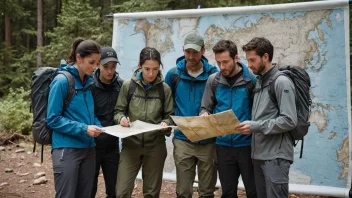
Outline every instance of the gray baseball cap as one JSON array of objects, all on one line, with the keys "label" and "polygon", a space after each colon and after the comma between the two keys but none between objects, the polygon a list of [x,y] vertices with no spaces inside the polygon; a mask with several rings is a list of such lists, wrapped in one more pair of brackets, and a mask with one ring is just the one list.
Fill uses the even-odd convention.
[{"label": "gray baseball cap", "polygon": [[188,34],[185,39],[184,42],[184,50],[188,49],[190,48],[195,50],[199,52],[204,46],[204,40],[202,36],[198,33],[197,32],[193,32],[189,34]]}]

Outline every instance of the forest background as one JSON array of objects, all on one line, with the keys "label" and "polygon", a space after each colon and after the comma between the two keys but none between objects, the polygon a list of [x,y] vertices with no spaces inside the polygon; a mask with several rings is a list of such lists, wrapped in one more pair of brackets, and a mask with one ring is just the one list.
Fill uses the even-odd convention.
[{"label": "forest background", "polygon": [[14,132],[26,135],[30,134],[31,129],[32,115],[30,111],[30,79],[34,70],[42,66],[49,66],[58,67],[61,59],[66,59],[70,45],[74,39],[79,37],[94,40],[103,46],[111,46],[112,40],[112,33],[113,19],[111,14],[116,13],[151,11],[176,10],[183,9],[207,8],[241,6],[273,4],[302,2],[302,0],[190,0],[44,0],[0,0],[0,47],[0,131],[12,133]]}]

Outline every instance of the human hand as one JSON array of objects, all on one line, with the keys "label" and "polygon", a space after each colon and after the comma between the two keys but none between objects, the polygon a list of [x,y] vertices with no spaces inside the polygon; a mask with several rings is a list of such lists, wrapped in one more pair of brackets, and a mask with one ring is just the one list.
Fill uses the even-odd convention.
[{"label": "human hand", "polygon": [[208,116],[210,114],[207,112],[203,112],[203,113],[199,115],[203,117],[205,116]]},{"label": "human hand", "polygon": [[168,128],[168,124],[164,122],[162,122],[161,121],[160,126],[164,128],[161,130],[167,130]]},{"label": "human hand", "polygon": [[239,130],[240,133],[244,135],[250,134],[251,132],[251,130],[250,121],[245,121],[236,126],[236,129]]},{"label": "human hand", "polygon": [[88,136],[95,137],[99,136],[103,131],[104,130],[95,125],[88,125],[87,131],[86,132]]},{"label": "human hand", "polygon": [[127,117],[123,117],[120,121],[120,125],[124,127],[130,127],[130,121],[131,120],[127,119]]}]

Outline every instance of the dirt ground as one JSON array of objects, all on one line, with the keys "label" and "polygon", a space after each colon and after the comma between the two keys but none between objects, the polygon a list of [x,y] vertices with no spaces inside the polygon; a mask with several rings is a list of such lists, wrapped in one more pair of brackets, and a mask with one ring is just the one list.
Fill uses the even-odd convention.
[{"label": "dirt ground", "polygon": [[[55,194],[51,158],[50,147],[46,145],[44,155],[44,162],[40,164],[40,148],[38,148],[34,154],[33,151],[33,144],[27,140],[13,141],[8,141],[6,146],[1,145],[9,135],[0,133],[0,198],[16,198],[21,197],[30,198],[34,197],[39,198],[55,197]],[[166,198],[175,197],[175,182],[164,181],[162,187],[160,198]],[[95,197],[101,198],[105,197],[105,188],[102,174],[100,174],[99,179],[97,196]],[[142,181],[137,181],[132,197],[139,198],[143,198],[142,187]],[[39,173],[44,171],[47,182],[39,185],[32,185],[36,175]],[[324,198],[320,196],[311,196],[292,194],[291,193],[290,198],[306,198],[310,197],[319,198]],[[221,197],[221,188],[215,192],[216,197]],[[244,191],[239,191],[239,197],[242,198],[246,197]],[[193,197],[198,197],[196,188]]]}]

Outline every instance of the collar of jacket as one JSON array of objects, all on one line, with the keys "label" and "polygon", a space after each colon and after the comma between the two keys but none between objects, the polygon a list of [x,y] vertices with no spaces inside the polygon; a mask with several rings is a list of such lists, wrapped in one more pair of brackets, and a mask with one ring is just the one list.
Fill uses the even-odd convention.
[{"label": "collar of jacket", "polygon": [[[240,66],[241,67],[243,71],[242,75],[237,81],[234,85],[235,87],[235,85],[246,84],[247,82],[252,80],[249,73],[250,72],[248,68],[244,63],[238,62],[237,61],[238,66]],[[229,86],[231,86],[228,83],[227,79],[222,74],[220,70],[220,76],[219,83]]]},{"label": "collar of jacket", "polygon": [[67,71],[71,73],[74,77],[74,78],[80,82],[80,84],[77,84],[76,82],[75,87],[78,89],[86,88],[88,87],[94,83],[92,76],[88,75],[85,74],[85,79],[86,81],[84,85],[79,75],[79,73],[75,66],[71,65],[66,65],[62,64],[60,67],[60,70]]},{"label": "collar of jacket", "polygon": [[[176,66],[181,72],[180,78],[191,80],[195,79],[189,75],[187,71],[186,64],[187,60],[186,62],[185,56],[180,56],[176,61],[177,66]],[[213,66],[208,63],[208,59],[203,56],[201,58],[202,65],[203,63],[203,68],[204,72],[197,77],[196,80],[207,80],[209,76],[208,73],[212,70],[214,66]]]},{"label": "collar of jacket", "polygon": [[[98,67],[98,69],[94,71],[92,76],[93,76],[95,86],[98,88],[102,89],[106,89],[103,85],[103,81],[102,83],[99,77],[100,75],[100,70]],[[118,78],[119,76],[117,72],[116,71],[112,79],[110,84],[106,84],[108,88],[114,88],[118,86]]]},{"label": "collar of jacket", "polygon": [[269,83],[270,79],[275,73],[279,71],[278,68],[279,67],[275,64],[273,64],[272,68],[271,68],[263,75],[258,75],[258,79],[260,80],[262,87],[267,86]]}]

